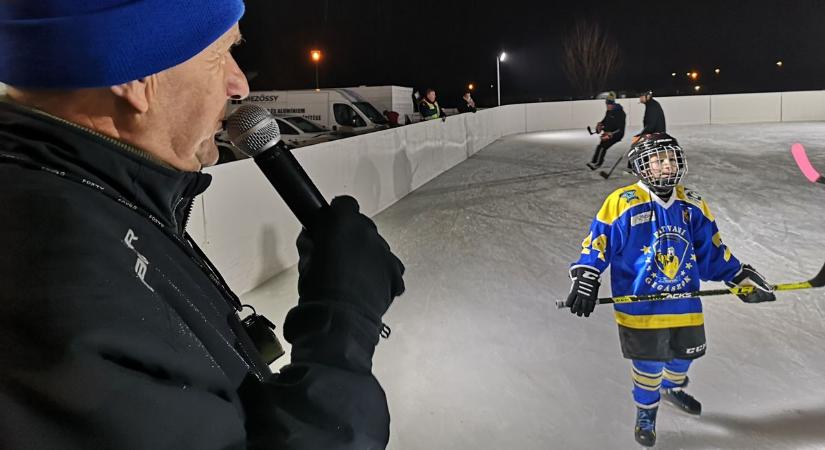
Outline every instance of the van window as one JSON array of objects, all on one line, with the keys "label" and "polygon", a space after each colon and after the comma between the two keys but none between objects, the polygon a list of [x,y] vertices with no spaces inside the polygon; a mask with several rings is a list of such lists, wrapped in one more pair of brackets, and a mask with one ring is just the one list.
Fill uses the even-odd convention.
[{"label": "van window", "polygon": [[321,133],[327,131],[313,123],[302,117],[295,116],[291,117],[286,117],[283,119],[295,126],[301,130],[306,133]]},{"label": "van window", "polygon": [[353,105],[355,106],[366,116],[375,124],[384,124],[388,123],[388,121],[374,106],[367,102],[354,102]]},{"label": "van window", "polygon": [[333,110],[336,122],[341,125],[346,126],[365,127],[366,123],[348,104],[336,103],[333,106]]},{"label": "van window", "polygon": [[294,128],[294,127],[283,120],[279,118],[276,118],[276,121],[280,130],[280,135],[296,135],[300,132]]}]

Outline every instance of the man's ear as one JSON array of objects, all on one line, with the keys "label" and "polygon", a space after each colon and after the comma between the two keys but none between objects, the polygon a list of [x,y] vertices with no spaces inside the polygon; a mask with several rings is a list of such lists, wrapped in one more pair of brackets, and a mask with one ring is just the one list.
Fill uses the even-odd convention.
[{"label": "man's ear", "polygon": [[149,108],[149,103],[148,94],[149,84],[147,78],[135,80],[126,83],[109,87],[112,93],[124,101],[139,113],[146,113]]}]

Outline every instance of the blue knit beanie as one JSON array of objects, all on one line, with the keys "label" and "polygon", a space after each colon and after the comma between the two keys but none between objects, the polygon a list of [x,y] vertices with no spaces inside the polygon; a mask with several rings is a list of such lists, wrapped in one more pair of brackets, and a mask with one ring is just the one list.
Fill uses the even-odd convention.
[{"label": "blue knit beanie", "polygon": [[157,73],[186,61],[210,45],[238,22],[244,11],[243,0],[0,0],[0,82],[19,87],[57,89],[113,86]]}]

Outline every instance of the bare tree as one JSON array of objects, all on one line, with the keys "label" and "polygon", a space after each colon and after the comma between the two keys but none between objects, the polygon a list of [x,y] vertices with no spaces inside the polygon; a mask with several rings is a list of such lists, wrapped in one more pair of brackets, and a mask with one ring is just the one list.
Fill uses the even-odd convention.
[{"label": "bare tree", "polygon": [[568,79],[578,94],[591,95],[603,90],[608,78],[620,65],[620,51],[618,46],[608,33],[596,22],[580,20],[575,25],[565,39],[563,49],[563,68]]}]

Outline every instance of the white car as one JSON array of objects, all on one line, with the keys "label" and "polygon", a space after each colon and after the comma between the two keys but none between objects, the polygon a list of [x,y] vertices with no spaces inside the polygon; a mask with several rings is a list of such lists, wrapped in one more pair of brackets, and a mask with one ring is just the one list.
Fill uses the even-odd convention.
[{"label": "white car", "polygon": [[325,142],[339,138],[331,132],[300,116],[284,116],[282,117],[275,117],[279,127],[282,141],[291,147],[300,147]]},{"label": "white car", "polygon": [[[279,127],[281,135],[281,142],[289,148],[293,148],[311,145],[340,138],[340,136],[313,123],[299,116],[286,116],[282,117],[274,117]],[[218,147],[220,156],[218,164],[246,158],[248,157],[233,146],[228,137],[225,128],[215,136],[215,141]]]}]

